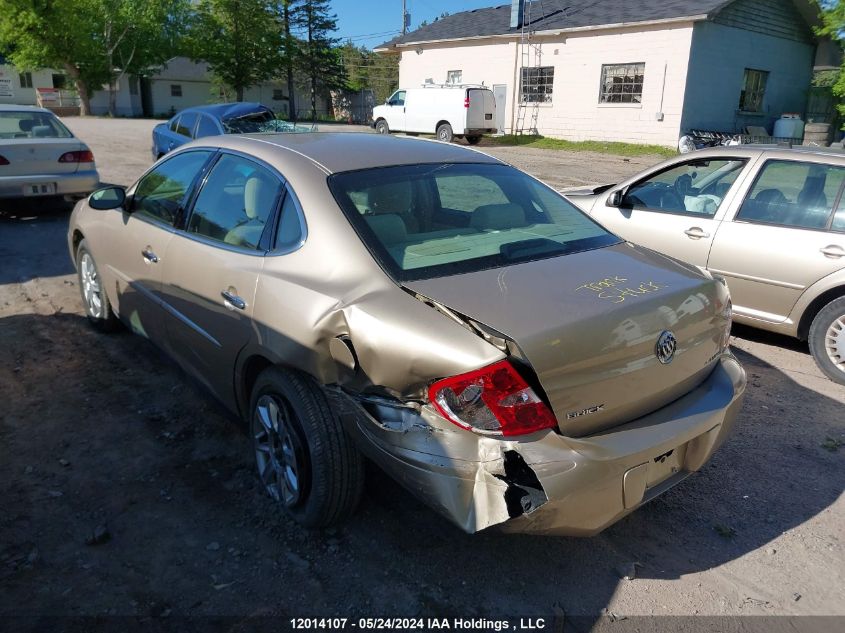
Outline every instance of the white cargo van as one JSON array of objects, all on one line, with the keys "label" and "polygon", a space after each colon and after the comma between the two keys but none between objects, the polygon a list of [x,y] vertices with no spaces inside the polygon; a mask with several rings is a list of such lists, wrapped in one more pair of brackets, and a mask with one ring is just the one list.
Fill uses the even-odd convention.
[{"label": "white cargo van", "polygon": [[455,137],[465,137],[469,144],[477,144],[484,133],[496,133],[495,99],[491,90],[482,86],[432,86],[414,89],[399,89],[382,105],[375,107],[373,113],[373,126],[378,133],[386,134],[393,132],[436,134],[438,140],[449,142]]}]

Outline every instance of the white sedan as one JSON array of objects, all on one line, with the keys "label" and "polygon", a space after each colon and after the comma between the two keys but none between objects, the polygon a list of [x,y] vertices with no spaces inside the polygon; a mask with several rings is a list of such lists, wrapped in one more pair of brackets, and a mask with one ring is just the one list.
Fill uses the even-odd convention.
[{"label": "white sedan", "polygon": [[68,199],[82,198],[99,186],[99,177],[91,150],[79,139],[49,110],[30,106],[0,105],[0,198],[61,197]]}]

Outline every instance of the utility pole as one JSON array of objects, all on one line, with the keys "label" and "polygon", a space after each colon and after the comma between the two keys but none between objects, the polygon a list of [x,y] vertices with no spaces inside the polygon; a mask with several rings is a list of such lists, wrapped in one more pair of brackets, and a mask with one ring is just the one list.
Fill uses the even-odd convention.
[{"label": "utility pole", "polygon": [[402,35],[406,35],[407,31],[408,22],[406,8],[406,0],[402,0]]}]

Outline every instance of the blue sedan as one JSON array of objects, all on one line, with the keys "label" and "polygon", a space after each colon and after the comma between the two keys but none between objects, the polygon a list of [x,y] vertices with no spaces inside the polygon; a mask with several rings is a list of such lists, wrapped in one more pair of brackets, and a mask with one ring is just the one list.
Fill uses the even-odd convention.
[{"label": "blue sedan", "polygon": [[303,129],[281,120],[277,120],[272,110],[259,103],[237,102],[193,107],[180,111],[168,121],[155,126],[152,133],[152,155],[156,160],[170,151],[196,138],[226,134],[232,134],[262,132],[288,132],[311,131],[311,129]]}]

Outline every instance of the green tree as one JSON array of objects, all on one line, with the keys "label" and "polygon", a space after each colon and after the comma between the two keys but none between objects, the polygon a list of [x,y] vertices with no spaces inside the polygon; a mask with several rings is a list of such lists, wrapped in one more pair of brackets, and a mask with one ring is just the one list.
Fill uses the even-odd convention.
[{"label": "green tree", "polygon": [[274,77],[282,64],[281,30],[274,6],[264,0],[200,0],[190,32],[190,49],[192,58],[206,61],[212,73],[223,82],[235,90],[238,101],[242,101],[245,88]]},{"label": "green tree", "polygon": [[299,0],[298,10],[302,41],[299,54],[299,66],[302,76],[306,78],[310,93],[311,117],[316,119],[317,111],[316,103],[318,95],[328,96],[331,90],[346,88],[346,79],[343,64],[337,47],[338,39],[332,36],[336,29],[337,18],[331,13],[328,0]]},{"label": "green tree", "polygon": [[[841,0],[832,0],[821,3],[821,15],[823,26],[817,29],[817,34],[829,37],[845,48],[845,3]],[[839,113],[845,115],[845,57],[835,79],[832,83],[832,90],[835,95],[840,98],[840,102],[837,106]]]},{"label": "green tree", "polygon": [[301,12],[298,6],[298,0],[283,0],[277,5],[276,12],[281,25],[282,51],[282,68],[284,69],[288,95],[288,114],[293,121],[297,121],[297,108],[295,90],[295,77],[301,52],[301,41],[295,34],[301,24]]},{"label": "green tree", "polygon": [[[172,55],[182,29],[187,0],[147,0],[143,4],[129,0],[0,0],[0,39],[12,63],[23,69],[50,67],[63,70],[70,78],[80,98],[81,115],[90,114],[90,93],[103,84],[115,85],[125,73],[159,64]],[[114,107],[113,98],[109,106]]]}]

